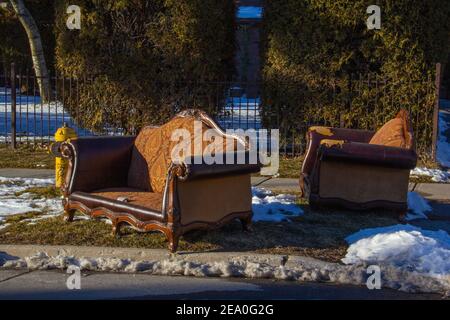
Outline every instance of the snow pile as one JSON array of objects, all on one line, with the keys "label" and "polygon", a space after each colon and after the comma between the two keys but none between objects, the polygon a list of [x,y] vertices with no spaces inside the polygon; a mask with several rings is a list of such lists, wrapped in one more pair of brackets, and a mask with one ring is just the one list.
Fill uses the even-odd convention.
[{"label": "snow pile", "polygon": [[35,194],[26,193],[16,196],[16,194],[24,191],[32,187],[46,187],[54,184],[54,179],[42,179],[20,178],[10,178],[0,177],[0,217],[9,215],[20,214],[31,212],[40,212],[44,211],[49,215],[53,215],[61,213],[62,209],[62,204],[60,199],[56,198],[53,199],[37,198]]},{"label": "snow pile", "polygon": [[[365,285],[368,277],[367,265],[362,264],[346,265],[325,262],[317,260],[299,257],[291,257],[286,263],[274,262],[264,262],[243,256],[234,257],[229,259],[205,262],[199,261],[189,261],[187,255],[173,256],[158,261],[140,261],[110,257],[79,257],[62,255],[50,256],[44,252],[40,252],[32,256],[21,258],[16,257],[0,252],[0,268],[11,269],[21,269],[26,268],[30,270],[66,269],[70,265],[78,266],[83,271],[123,272],[132,273],[142,272],[147,274],[156,275],[209,277],[240,277],[273,279],[297,281],[317,281],[344,284]],[[409,292],[435,292],[445,294],[450,290],[450,282],[427,276],[421,273],[400,269],[390,265],[382,266],[382,286]]]},{"label": "snow pile", "polygon": [[449,172],[438,169],[430,169],[426,168],[416,167],[415,169],[411,170],[410,174],[414,177],[423,176],[431,177],[431,180],[435,182],[446,183],[450,182],[450,174]]},{"label": "snow pile", "polygon": [[392,226],[362,230],[346,238],[346,240],[350,245],[347,251],[346,257],[342,261],[346,264],[367,264],[388,265],[406,271],[430,277],[434,279],[450,289],[450,238],[449,234],[442,230],[436,231],[430,231],[409,225],[396,225]]},{"label": "snow pile", "polygon": [[450,118],[450,114],[445,115],[443,111],[440,111],[439,116],[439,135],[437,145],[437,158],[441,165],[446,167],[450,167],[450,143],[444,133],[446,131],[450,129],[450,126],[447,122],[446,118]]},{"label": "snow pile", "polygon": [[299,216],[304,213],[301,208],[296,203],[296,196],[294,195],[284,194],[274,195],[271,191],[261,188],[252,187],[252,198],[253,220],[256,221],[272,221],[276,222],[285,221],[289,221],[289,217],[295,216]]},{"label": "snow pile", "polygon": [[408,192],[407,198],[408,206],[408,215],[406,216],[406,220],[423,219],[427,219],[426,211],[427,212],[433,211],[432,210],[432,209],[426,200],[419,194],[415,192]]}]

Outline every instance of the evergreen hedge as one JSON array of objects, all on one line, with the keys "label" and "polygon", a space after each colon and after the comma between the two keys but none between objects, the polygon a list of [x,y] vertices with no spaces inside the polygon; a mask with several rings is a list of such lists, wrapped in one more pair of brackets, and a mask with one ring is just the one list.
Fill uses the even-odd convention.
[{"label": "evergreen hedge", "polygon": [[82,12],[81,30],[68,30],[65,26],[66,15],[60,13],[57,28],[56,62],[58,70],[68,76],[74,76],[82,79],[93,76],[91,81],[79,81],[79,99],[67,98],[66,104],[72,109],[79,108],[80,125],[100,132],[107,126],[120,127],[128,131],[139,128],[145,124],[157,124],[166,120],[172,113],[174,108],[193,107],[193,96],[204,98],[195,101],[197,107],[207,108],[212,97],[201,82],[219,80],[232,75],[235,49],[235,5],[233,0],[192,0],[188,1],[166,0],[141,1],[135,0],[106,0],[102,1],[88,0],[65,1],[57,8],[60,12],[64,11],[68,4],[81,6]]},{"label": "evergreen hedge", "polygon": [[[32,73],[33,67],[28,39],[26,34],[21,24],[13,12],[0,9],[0,62],[9,73],[9,66],[12,62],[16,63],[17,71],[25,73],[27,69]],[[25,4],[35,20],[40,32],[45,55],[48,68],[51,72],[54,59],[55,42],[55,38],[53,33],[54,29],[54,0],[24,0]]]},{"label": "evergreen hedge", "polygon": [[[432,112],[434,101],[434,82],[435,62],[444,61],[449,51],[450,25],[450,0],[381,0],[377,1],[357,0],[280,0],[266,2],[263,25],[263,61],[262,65],[263,91],[263,115],[266,122],[270,122],[273,114],[280,114],[282,130],[304,130],[311,123],[339,126],[376,129],[401,108],[409,109],[412,116],[419,148],[423,151],[428,150],[431,142]],[[374,3],[381,7],[381,30],[368,30],[366,24],[367,17],[366,8]]]}]

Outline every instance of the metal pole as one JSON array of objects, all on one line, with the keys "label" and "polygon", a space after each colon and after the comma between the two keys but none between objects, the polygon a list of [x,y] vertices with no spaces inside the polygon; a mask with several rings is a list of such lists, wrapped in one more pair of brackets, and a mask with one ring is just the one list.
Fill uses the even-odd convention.
[{"label": "metal pole", "polygon": [[17,146],[16,137],[16,76],[15,63],[11,63],[11,80],[10,78],[11,84],[11,147],[15,150]]},{"label": "metal pole", "polygon": [[437,63],[436,65],[435,86],[435,93],[436,99],[433,112],[433,120],[432,143],[432,157],[433,161],[436,161],[437,151],[437,142],[439,131],[439,114],[440,94],[441,84],[442,76],[441,78],[442,72],[442,67],[441,63]]}]

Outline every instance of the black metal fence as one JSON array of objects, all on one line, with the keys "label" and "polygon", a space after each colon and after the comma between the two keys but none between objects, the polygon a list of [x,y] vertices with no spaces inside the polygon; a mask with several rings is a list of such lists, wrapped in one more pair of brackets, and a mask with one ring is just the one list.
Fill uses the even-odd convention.
[{"label": "black metal fence", "polygon": [[[405,80],[391,79],[374,73],[352,75],[348,78],[328,79],[312,88],[303,88],[301,83],[297,85],[291,83],[275,84],[276,89],[287,97],[282,97],[269,86],[268,91],[262,90],[262,118],[264,127],[277,127],[280,131],[280,148],[281,154],[294,156],[304,154],[306,145],[306,133],[309,127],[318,125],[347,128],[371,130],[375,131],[395,116],[400,109],[406,109],[409,113],[418,152],[423,155],[431,154],[432,148],[435,144],[438,121],[436,114],[439,108],[439,95],[436,91],[440,81],[439,74],[435,77],[431,74],[425,79],[417,80],[409,79]],[[279,102],[270,103],[273,96]]]},{"label": "black metal fence", "polygon": [[[48,101],[43,101],[39,93],[38,79],[32,72],[16,73],[13,68],[0,73],[0,143],[15,144],[46,144],[52,141],[56,130],[65,123],[76,131],[79,136],[117,135],[130,134],[136,134],[137,128],[130,120],[127,127],[115,123],[106,121],[99,127],[92,128],[91,124],[88,124],[90,115],[83,114],[81,99],[86,95],[86,90],[94,81],[95,77],[74,78],[57,75],[49,77],[50,81],[50,88],[47,93]],[[156,84],[168,88],[167,95],[173,97],[165,99],[165,103],[169,105],[167,117],[173,116],[178,112],[188,108],[199,108],[209,112],[224,129],[260,129],[262,123],[260,115],[260,83],[221,81],[211,81],[209,82],[188,82],[169,85],[165,83]],[[129,115],[133,114],[133,109],[131,105],[126,111]]]},{"label": "black metal fence", "polygon": [[[61,92],[64,94],[76,95],[77,80],[65,78],[51,77],[51,92],[46,93],[50,101],[42,101],[39,93],[38,78],[28,72],[21,74],[16,73],[13,66],[11,69],[0,73],[0,143],[14,144],[19,143],[46,144],[53,140],[53,137],[57,129],[65,123],[76,129],[78,135],[83,136],[91,135],[91,132],[78,126],[76,118],[72,115],[74,111],[63,106],[64,96],[58,96]],[[63,85],[63,90],[57,86]],[[64,86],[67,86],[68,90],[65,90]]]},{"label": "black metal fence", "polygon": [[[394,85],[387,90],[388,79],[375,75],[364,74],[352,77],[343,90],[339,85],[328,87],[326,92],[323,88],[319,87],[304,95],[299,105],[305,108],[307,105],[326,104],[323,108],[292,114],[292,106],[268,105],[266,100],[267,94],[260,83],[237,82],[232,81],[189,83],[181,83],[167,91],[169,98],[164,100],[166,110],[172,115],[186,108],[200,108],[209,112],[224,129],[280,129],[280,151],[282,155],[296,156],[304,153],[306,144],[306,131],[310,125],[321,125],[375,129],[393,114],[380,111],[381,108],[402,106],[402,101],[407,101],[396,95]],[[73,78],[57,75],[50,77],[50,88],[47,94],[48,101],[41,101],[37,79],[32,72],[24,72],[16,73],[14,67],[0,73],[0,143],[14,144],[47,144],[52,140],[57,129],[65,123],[76,130],[78,136],[107,135],[121,135],[135,132],[139,129],[135,125],[126,128],[118,122],[105,121],[101,126],[93,128],[85,123],[89,116],[80,107],[80,96],[86,95],[86,91],[82,91],[83,85],[93,81],[93,78]],[[415,85],[426,86],[426,90],[409,101],[424,108],[408,106],[414,125],[415,132],[421,142],[430,145],[433,128],[432,109],[430,113],[429,95],[434,85],[434,79],[430,79],[428,83]],[[358,108],[360,113],[366,116],[349,122],[346,116],[351,108]],[[427,128],[418,127],[423,122],[432,123]],[[128,111],[131,117],[133,111],[131,107]]]}]

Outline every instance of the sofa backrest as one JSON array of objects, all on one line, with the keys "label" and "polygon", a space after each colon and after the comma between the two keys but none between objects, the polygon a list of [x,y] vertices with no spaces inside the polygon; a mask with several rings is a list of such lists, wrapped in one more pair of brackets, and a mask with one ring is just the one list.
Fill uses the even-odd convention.
[{"label": "sofa backrest", "polygon": [[[147,127],[143,128],[137,137],[133,149],[131,162],[128,174],[128,186],[133,188],[160,193],[163,192],[169,167],[173,159],[173,153],[176,155],[184,155],[183,149],[190,150],[190,156],[198,156],[203,154],[203,150],[207,147],[225,152],[228,150],[237,150],[240,143],[239,148],[247,148],[246,143],[242,140],[234,136],[226,135],[218,125],[205,113],[199,110],[194,110],[190,109],[182,112],[178,114],[167,123],[159,127]],[[207,129],[212,129],[217,135],[222,137],[222,141],[213,141],[207,142],[203,141],[203,135]],[[221,146],[217,145],[221,142]]]}]

